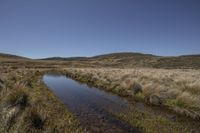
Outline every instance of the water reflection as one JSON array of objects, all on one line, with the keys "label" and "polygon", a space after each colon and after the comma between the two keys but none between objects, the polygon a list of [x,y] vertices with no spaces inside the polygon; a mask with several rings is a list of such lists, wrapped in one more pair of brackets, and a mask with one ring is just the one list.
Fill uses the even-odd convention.
[{"label": "water reflection", "polygon": [[100,132],[109,133],[113,132],[122,133],[130,132],[135,133],[136,131],[132,126],[114,117],[112,114],[114,112],[120,113],[129,109],[129,103],[125,100],[119,97],[103,91],[96,88],[92,88],[88,86],[85,84],[80,84],[80,83],[73,80],[62,75],[51,74],[51,75],[47,74],[43,76],[43,80],[46,85],[55,93],[70,111],[74,113],[74,114],[80,121],[82,125],[86,127],[88,131],[96,133]]}]

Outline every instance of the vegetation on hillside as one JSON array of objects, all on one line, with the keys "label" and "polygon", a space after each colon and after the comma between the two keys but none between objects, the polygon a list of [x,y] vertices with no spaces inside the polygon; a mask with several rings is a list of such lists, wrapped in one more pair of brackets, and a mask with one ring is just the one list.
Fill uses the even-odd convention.
[{"label": "vegetation on hillside", "polygon": [[200,67],[200,56],[198,55],[190,55],[169,57],[150,55],[152,54],[132,53],[111,53],[113,54],[108,54],[91,57],[87,57],[67,58],[49,58],[46,60],[51,61],[62,61],[59,63],[63,64],[62,63],[69,66],[82,67],[102,67],[121,68],[130,68],[137,67],[156,68],[160,68],[175,69],[186,68],[199,69]]}]

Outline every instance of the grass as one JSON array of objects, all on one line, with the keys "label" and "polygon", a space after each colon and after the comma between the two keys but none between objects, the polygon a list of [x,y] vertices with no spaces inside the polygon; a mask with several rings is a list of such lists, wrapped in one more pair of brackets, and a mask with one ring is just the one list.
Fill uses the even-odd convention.
[{"label": "grass", "polygon": [[[173,70],[159,69],[146,69],[148,68],[140,69],[121,69],[101,68],[97,69],[97,68],[72,68],[65,69],[66,74],[71,77],[80,81],[88,83],[100,88],[110,91],[124,97],[135,99],[139,99],[149,104],[149,97],[156,95],[163,104],[162,105],[177,112],[178,113],[182,114],[182,110],[188,110],[184,113],[188,113],[187,116],[190,116],[195,119],[199,119],[200,113],[200,95],[199,97],[200,89],[200,71],[196,70],[181,70],[177,69]],[[142,92],[139,91],[139,94],[136,94],[134,90],[134,86],[140,86]]]},{"label": "grass", "polygon": [[[91,60],[92,63],[82,62],[83,63],[72,61],[73,62],[41,61],[17,61],[13,60],[0,64],[0,79],[4,82],[0,84],[0,122],[5,123],[3,117],[8,114],[14,112],[11,120],[5,125],[0,123],[0,132],[5,133],[22,132],[39,133],[44,132],[53,133],[59,132],[74,133],[85,132],[83,128],[76,119],[63,105],[55,96],[41,81],[41,75],[46,72],[51,71],[60,72],[72,78],[107,91],[109,91],[124,97],[132,101],[140,101],[149,104],[153,111],[140,112],[135,110],[126,114],[114,114],[142,131],[146,133],[155,133],[159,132],[168,133],[185,133],[190,132],[192,128],[199,130],[195,125],[199,125],[200,104],[200,71],[191,69],[172,69],[138,68],[126,68],[122,69],[116,68],[93,68],[99,66],[101,66],[99,61]],[[160,115],[166,111],[173,112],[178,118],[178,122],[172,122]],[[162,102],[158,107],[150,104],[148,99],[153,95],[157,95]],[[20,102],[24,107],[19,110],[15,104],[23,96],[27,97]],[[95,66],[92,68],[70,68],[69,66],[81,67],[90,66]],[[110,65],[109,61],[103,65],[114,66],[119,62],[114,62]],[[159,108],[160,112],[154,114],[154,108]]]},{"label": "grass", "polygon": [[162,117],[158,116],[150,115],[147,113],[143,113],[135,111],[132,111],[127,114],[119,114],[118,117],[122,119],[123,119],[128,122],[132,125],[133,125],[142,132],[147,133],[189,133],[190,130],[186,127],[177,122],[175,123],[172,122]]},{"label": "grass", "polygon": [[30,70],[19,69],[15,70],[12,70],[12,72],[6,73],[0,73],[6,78],[4,84],[6,87],[1,91],[0,104],[1,108],[0,113],[0,133],[15,133],[13,132],[23,133],[27,132],[34,133],[41,133],[46,132],[51,133],[59,133],[64,132],[69,133],[73,132],[74,133],[80,133],[84,131],[77,120],[52,93],[52,92],[48,90],[46,86],[40,81],[42,75],[42,71],[41,73],[35,70]]},{"label": "grass", "polygon": [[[135,110],[129,112],[125,114],[114,114],[122,119],[126,121],[140,130],[141,132],[148,133],[189,133],[193,131],[199,131],[199,125],[200,107],[199,86],[200,72],[197,70],[177,70],[155,69],[145,69],[147,68],[139,69],[124,69],[102,68],[67,68],[63,70],[66,74],[66,75],[72,78],[107,91],[109,91],[124,97],[132,101],[140,101],[150,105],[150,109],[145,108],[142,112]],[[157,96],[161,102],[161,105],[157,105],[155,109],[154,108],[155,105],[148,100],[152,97],[150,96]],[[177,118],[176,122],[170,121],[167,117],[168,112]],[[141,91],[134,91],[138,89]]]}]

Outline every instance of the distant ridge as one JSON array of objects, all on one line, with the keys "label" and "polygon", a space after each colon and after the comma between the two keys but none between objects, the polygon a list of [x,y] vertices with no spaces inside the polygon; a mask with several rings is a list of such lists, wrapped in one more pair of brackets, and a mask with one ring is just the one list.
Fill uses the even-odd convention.
[{"label": "distant ridge", "polygon": [[90,59],[105,58],[118,58],[123,57],[138,56],[148,56],[157,57],[157,56],[150,54],[137,53],[129,52],[120,52],[122,53],[118,52],[120,53],[113,53],[98,55],[90,57],[54,57],[44,58],[40,60],[64,60],[62,61],[70,60],[68,61],[77,60],[85,60]]},{"label": "distant ridge", "polygon": [[162,68],[177,69],[181,68],[182,69],[189,69],[187,68],[194,69],[200,69],[200,54],[195,55],[191,55],[171,56],[158,56],[150,54],[137,53],[127,52],[123,52],[121,53],[113,53],[101,55],[99,55],[91,57],[66,57],[68,58],[60,57],[52,57],[48,58],[31,60],[28,58],[23,57],[14,55],[6,54],[0,54],[0,61],[4,60],[5,61],[11,60],[12,61],[22,60],[36,61],[34,62],[39,61],[40,63],[44,62],[48,62],[52,64],[60,64],[73,67],[101,67],[122,68],[130,68],[137,67],[158,68]]},{"label": "distant ridge", "polygon": [[30,59],[25,57],[9,54],[1,53],[0,53],[0,60],[1,58],[10,59]]},{"label": "distant ridge", "polygon": [[110,57],[114,58],[123,57],[138,56],[143,56],[156,57],[156,55],[148,54],[139,53],[127,52],[121,52],[117,53],[112,53],[100,55],[94,56],[91,58],[100,58],[107,57],[105,58]]},{"label": "distant ridge", "polygon": [[195,54],[197,55],[182,55],[178,57],[200,57],[200,54]]},{"label": "distant ridge", "polygon": [[167,58],[172,58],[187,57],[200,57],[200,54],[188,55],[172,56],[160,56],[151,54],[147,54],[130,52],[120,52],[116,53],[111,53],[99,55],[94,56],[90,57],[53,57],[43,58],[39,60],[59,60],[66,61],[81,60],[89,60],[93,59],[108,58],[120,58],[135,57],[158,57],[162,58],[160,57]]},{"label": "distant ridge", "polygon": [[63,61],[67,63],[68,63],[68,65],[76,64],[72,66],[77,66],[94,67],[109,67],[124,68],[139,67],[158,68],[168,68],[172,69],[183,68],[189,68],[200,69],[200,56],[198,55],[192,55],[172,56],[160,56],[149,54],[138,53],[128,52],[123,52],[119,53],[114,53],[99,55],[91,57],[68,57],[70,58],[55,57],[43,59],[43,60],[52,61]]},{"label": "distant ridge", "polygon": [[89,59],[86,57],[65,57],[67,58],[63,57],[48,57],[50,58],[39,59],[42,60],[53,60],[66,61],[80,60]]}]

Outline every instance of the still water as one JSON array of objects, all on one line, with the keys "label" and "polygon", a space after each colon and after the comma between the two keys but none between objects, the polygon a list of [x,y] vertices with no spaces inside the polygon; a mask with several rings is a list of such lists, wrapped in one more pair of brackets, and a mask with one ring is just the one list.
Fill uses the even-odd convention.
[{"label": "still water", "polygon": [[81,125],[87,129],[87,131],[94,133],[128,133],[138,133],[138,131],[133,127],[129,124],[117,118],[114,114],[119,113],[124,113],[129,110],[130,106],[130,104],[124,99],[120,97],[104,91],[100,90],[96,88],[90,87],[86,84],[82,84],[67,77],[63,75],[49,74],[47,74],[43,76],[43,80],[44,82],[64,104],[68,110],[72,112],[78,119],[80,121]]}]

